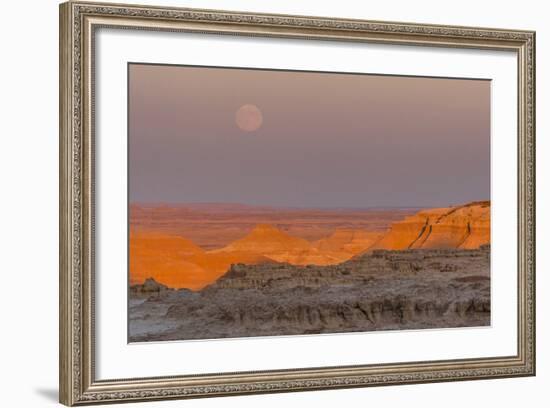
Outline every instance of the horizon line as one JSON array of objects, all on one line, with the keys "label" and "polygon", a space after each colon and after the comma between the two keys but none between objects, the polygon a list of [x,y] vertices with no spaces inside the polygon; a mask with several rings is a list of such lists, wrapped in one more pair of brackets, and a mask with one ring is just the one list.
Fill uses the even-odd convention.
[{"label": "horizon line", "polygon": [[176,207],[181,206],[233,206],[259,208],[279,209],[298,210],[310,209],[321,210],[358,210],[381,209],[412,209],[435,208],[454,207],[479,202],[492,202],[489,198],[456,203],[451,203],[440,205],[388,205],[360,206],[308,206],[284,205],[260,204],[250,204],[241,202],[225,201],[157,201],[128,201],[128,205],[147,206],[172,206]]}]

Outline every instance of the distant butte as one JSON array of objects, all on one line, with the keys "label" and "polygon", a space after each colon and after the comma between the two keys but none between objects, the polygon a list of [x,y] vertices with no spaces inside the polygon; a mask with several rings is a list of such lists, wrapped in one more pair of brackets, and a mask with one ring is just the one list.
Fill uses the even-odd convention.
[{"label": "distant butte", "polygon": [[205,250],[188,239],[164,232],[149,231],[143,228],[130,232],[130,285],[142,284],[149,277],[163,285],[174,288],[185,288],[199,290],[215,281],[227,271],[232,264],[287,263],[293,265],[335,265],[377,249],[397,250],[416,249],[474,249],[490,243],[490,201],[481,201],[458,206],[423,210],[392,223],[387,232],[352,228],[335,228],[330,236],[314,240],[294,236],[270,224],[260,223],[244,236],[218,249]]},{"label": "distant butte", "polygon": [[424,248],[425,249],[451,248],[466,249],[476,249],[482,245],[490,243],[490,201],[482,201],[459,206],[425,210],[418,213],[392,225],[389,232],[378,242],[368,249],[382,249],[395,250]]}]

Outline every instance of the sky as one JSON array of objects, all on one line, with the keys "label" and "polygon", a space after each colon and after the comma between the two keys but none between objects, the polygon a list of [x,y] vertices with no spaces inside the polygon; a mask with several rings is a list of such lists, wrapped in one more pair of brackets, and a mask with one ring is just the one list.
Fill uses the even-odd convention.
[{"label": "sky", "polygon": [[395,76],[135,64],[129,64],[129,202],[153,203],[225,202],[288,207],[336,208],[403,207],[436,207],[490,199],[490,80],[480,80]]}]

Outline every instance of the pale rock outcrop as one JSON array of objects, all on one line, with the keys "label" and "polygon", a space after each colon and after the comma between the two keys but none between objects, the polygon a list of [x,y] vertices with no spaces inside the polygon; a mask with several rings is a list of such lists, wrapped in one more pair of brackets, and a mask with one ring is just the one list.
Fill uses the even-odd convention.
[{"label": "pale rock outcrop", "polygon": [[491,299],[490,282],[490,247],[483,246],[476,250],[453,249],[415,249],[396,251],[377,250],[337,265],[319,266],[299,266],[286,264],[234,265],[214,283],[197,292],[171,291],[143,301],[136,295],[130,309],[130,341],[148,341],[307,334],[381,330],[485,326],[490,324]]},{"label": "pale rock outcrop", "polygon": [[170,289],[164,285],[159,283],[153,278],[148,278],[141,284],[131,285],[130,289],[133,294],[151,294],[160,293]]}]

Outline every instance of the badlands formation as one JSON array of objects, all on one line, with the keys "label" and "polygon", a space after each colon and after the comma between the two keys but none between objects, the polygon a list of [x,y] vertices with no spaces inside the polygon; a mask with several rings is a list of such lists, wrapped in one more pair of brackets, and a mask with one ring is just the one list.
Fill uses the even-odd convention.
[{"label": "badlands formation", "polygon": [[432,209],[418,212],[418,213],[392,225],[391,229],[381,240],[371,247],[371,249],[389,249],[394,250],[426,248],[424,249],[442,248],[474,249],[490,243],[490,201],[468,203],[462,206]]},{"label": "badlands formation", "polygon": [[[335,223],[325,216],[309,218],[293,233],[272,214],[269,223],[258,222],[239,237],[215,247],[206,248],[178,235],[167,233],[166,227],[155,232],[141,226],[130,232],[130,265],[129,342],[329,333],[362,331],[486,326],[490,324],[491,310],[490,285],[490,202],[475,202],[466,205],[401,213],[401,219],[388,222],[386,228],[359,228],[338,211],[341,220]],[[231,219],[231,225],[242,231],[242,221]],[[215,222],[226,223],[229,219],[224,215]],[[371,220],[366,224],[380,226],[380,221]],[[327,225],[335,226],[329,235]],[[301,212],[300,221],[308,218]]]},{"label": "badlands formation", "polygon": [[248,234],[218,249],[205,250],[182,236],[140,229],[130,232],[130,285],[141,284],[148,278],[153,278],[157,282],[172,288],[184,288],[199,290],[212,283],[225,274],[232,264],[287,263],[293,265],[313,265],[322,266],[339,264],[359,255],[371,252],[376,249],[396,250],[413,249],[475,249],[490,242],[490,202],[476,202],[465,205],[453,207],[424,210],[393,223],[387,232],[338,227],[328,236],[313,240],[291,235],[270,224],[258,224]]},{"label": "badlands formation", "polygon": [[490,248],[486,245],[476,249],[413,249],[397,251],[377,250],[337,265],[317,266],[311,265],[301,266],[267,263],[255,265],[233,264],[225,275],[201,291],[170,289],[149,278],[144,284],[132,286],[130,301],[129,341],[133,342],[327,333],[364,331],[485,326],[490,324]]}]

